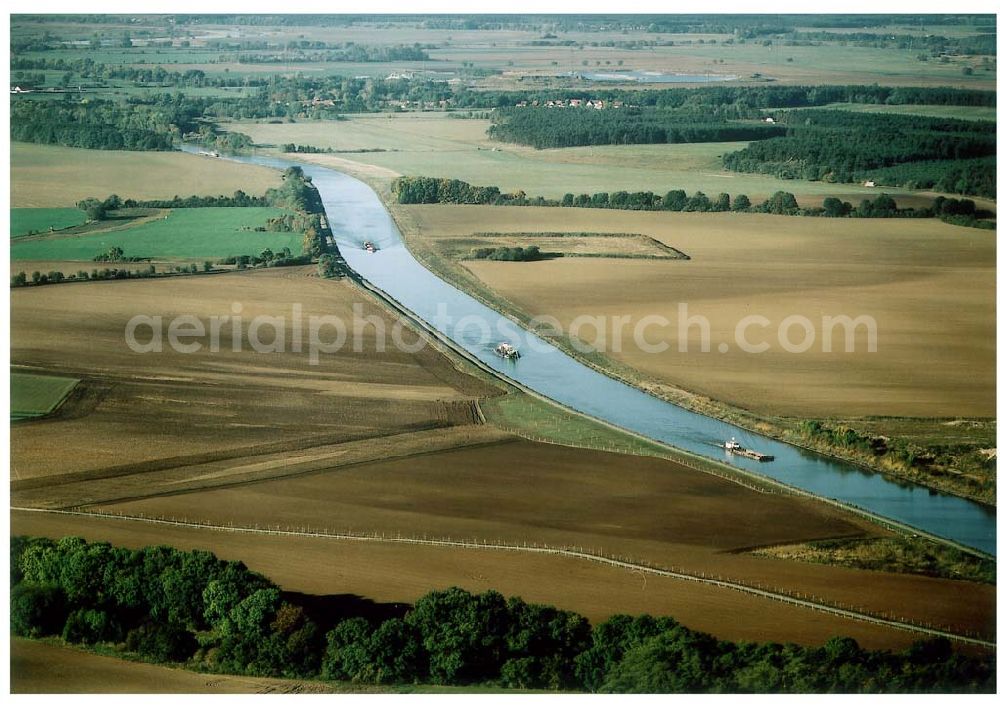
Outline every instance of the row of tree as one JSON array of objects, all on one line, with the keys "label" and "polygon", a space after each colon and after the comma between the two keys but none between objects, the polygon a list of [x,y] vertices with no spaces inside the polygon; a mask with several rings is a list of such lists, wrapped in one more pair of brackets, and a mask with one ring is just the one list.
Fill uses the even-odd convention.
[{"label": "row of tree", "polygon": [[220,54],[216,60],[222,63],[233,60],[245,64],[277,64],[323,62],[342,62],[373,63],[403,61],[430,61],[425,45],[370,46],[357,44],[351,44],[335,49],[329,49],[270,47],[267,52],[239,53],[234,55]]},{"label": "row of tree", "polygon": [[342,607],[336,615],[287,593],[238,562],[223,561],[204,551],[185,552],[162,546],[135,550],[70,538],[58,540],[16,537],[11,540],[11,629],[14,634],[32,637],[57,635],[74,644],[109,643],[152,661],[183,663],[205,670],[254,675],[325,678],[365,683],[495,684],[513,688],[580,689],[595,692],[994,692],[996,683],[992,661],[955,654],[945,638],[919,642],[899,654],[864,650],[851,638],[833,638],[822,647],[727,642],[686,628],[669,618],[616,616],[595,627],[578,614],[488,592],[473,594],[458,588],[428,593],[409,608],[365,616]]},{"label": "row of tree", "polygon": [[[37,271],[32,272],[30,279],[24,271],[19,272],[11,277],[11,287],[15,288],[27,286],[39,286],[80,281],[96,281],[137,279],[165,276],[164,272],[159,274],[154,264],[141,269],[121,269],[115,268],[93,269],[89,272],[82,270],[68,275],[61,271],[51,271],[44,273]],[[174,270],[178,273],[193,273],[198,271],[197,265],[180,265]],[[206,271],[211,271],[212,266],[210,262],[206,262]]]},{"label": "row of tree", "polygon": [[681,212],[745,212],[805,216],[877,218],[905,217],[924,218],[936,217],[958,224],[995,228],[994,213],[977,209],[973,200],[937,197],[930,206],[923,208],[899,208],[894,199],[883,193],[872,199],[863,199],[856,209],[852,203],[833,197],[825,198],[822,207],[801,207],[793,193],[781,191],[754,205],[744,193],[733,198],[727,193],[720,193],[714,199],[699,191],[691,195],[679,188],[662,195],[650,191],[583,194],[567,193],[559,200],[528,196],[522,191],[502,194],[496,186],[474,186],[459,180],[428,177],[399,177],[392,183],[392,192],[401,204],[463,204],[593,208],[631,210],[659,210]]},{"label": "row of tree", "polygon": [[540,148],[554,148],[591,145],[720,142],[763,140],[784,135],[785,127],[777,125],[731,122],[700,111],[671,109],[641,108],[596,109],[576,108],[521,107],[497,111],[487,132],[491,139]]}]

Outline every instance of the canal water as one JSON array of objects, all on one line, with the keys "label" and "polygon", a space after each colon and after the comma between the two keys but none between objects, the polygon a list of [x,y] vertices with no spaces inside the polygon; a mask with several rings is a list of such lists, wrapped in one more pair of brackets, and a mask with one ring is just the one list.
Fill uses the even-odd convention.
[{"label": "canal water", "polygon": [[[723,461],[827,498],[837,500],[996,556],[996,509],[902,481],[892,480],[849,463],[813,453],[673,405],[609,377],[581,363],[433,274],[414,258],[404,244],[396,225],[375,192],[363,182],[340,172],[316,165],[294,164],[303,168],[320,192],[341,253],[351,267],[482,362],[543,395],[586,414],[693,453]],[[774,462],[762,463],[728,454],[718,445],[733,436],[746,447],[774,456]],[[492,350],[501,341],[510,341],[525,352],[517,362],[500,358]],[[293,164],[280,159],[256,156],[236,158],[240,161],[282,168]],[[379,249],[369,254],[362,245],[369,240]]]}]

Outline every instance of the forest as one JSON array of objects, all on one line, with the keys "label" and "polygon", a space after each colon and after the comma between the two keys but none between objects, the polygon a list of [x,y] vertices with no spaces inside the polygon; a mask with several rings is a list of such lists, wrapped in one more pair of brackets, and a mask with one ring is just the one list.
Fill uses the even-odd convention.
[{"label": "forest", "polygon": [[864,650],[851,638],[835,637],[819,648],[785,644],[732,643],[688,629],[669,617],[617,615],[594,627],[581,615],[488,591],[476,595],[457,587],[428,593],[410,605],[365,606],[364,601],[341,601],[288,593],[239,562],[223,561],[204,551],[185,552],[164,546],[128,549],[71,537],[59,539],[11,537],[11,630],[14,635],[34,638],[55,636],[70,644],[105,645],[122,655],[133,655],[153,663],[172,663],[207,672],[336,680],[380,684],[498,685],[503,687],[598,692],[994,692],[997,685],[992,661],[955,653],[945,638],[919,641],[900,653]]},{"label": "forest", "polygon": [[[887,114],[854,113],[826,110],[780,112],[775,119],[787,128],[785,135],[774,139],[754,142],[741,150],[723,155],[723,165],[733,171],[771,174],[780,178],[818,180],[841,183],[877,179],[916,185],[943,190],[948,186],[963,194],[996,198],[995,168],[996,136],[995,123]],[[926,172],[921,163],[930,163]]]}]

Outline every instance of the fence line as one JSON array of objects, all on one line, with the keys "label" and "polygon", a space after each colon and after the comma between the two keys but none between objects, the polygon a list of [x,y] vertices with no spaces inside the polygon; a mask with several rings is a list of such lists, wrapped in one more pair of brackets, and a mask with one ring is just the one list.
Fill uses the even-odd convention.
[{"label": "fence line", "polygon": [[183,519],[118,513],[44,508],[10,507],[12,511],[78,516],[227,532],[259,535],[322,538],[334,540],[422,545],[549,555],[585,560],[637,572],[705,584],[877,625],[934,636],[938,636],[965,643],[995,649],[995,642],[978,637],[969,631],[963,635],[926,623],[891,614],[870,612],[859,606],[827,602],[813,595],[755,584],[700,571],[685,571],[676,567],[663,568],[644,561],[576,546],[551,546],[545,543],[513,543],[496,540],[465,539],[405,536],[400,533],[336,531],[276,525],[239,526],[232,523],[220,524]]}]

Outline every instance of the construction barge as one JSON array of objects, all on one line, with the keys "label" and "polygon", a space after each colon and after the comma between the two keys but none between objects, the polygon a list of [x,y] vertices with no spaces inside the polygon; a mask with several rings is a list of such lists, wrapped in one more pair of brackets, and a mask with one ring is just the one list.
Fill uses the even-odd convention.
[{"label": "construction barge", "polygon": [[722,446],[726,452],[735,455],[748,458],[760,462],[770,462],[774,460],[774,456],[761,453],[744,447],[733,438],[725,442]]}]

